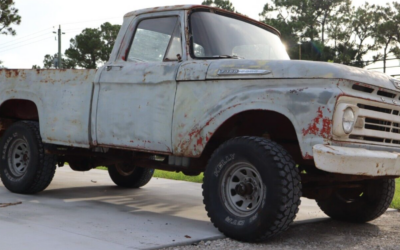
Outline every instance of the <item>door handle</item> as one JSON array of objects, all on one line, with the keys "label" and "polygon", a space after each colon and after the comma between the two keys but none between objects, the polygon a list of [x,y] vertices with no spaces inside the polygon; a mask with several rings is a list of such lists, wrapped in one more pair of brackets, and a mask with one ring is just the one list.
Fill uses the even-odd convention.
[{"label": "door handle", "polygon": [[109,71],[114,68],[119,68],[120,70],[124,67],[120,65],[110,65],[106,67],[107,71]]}]

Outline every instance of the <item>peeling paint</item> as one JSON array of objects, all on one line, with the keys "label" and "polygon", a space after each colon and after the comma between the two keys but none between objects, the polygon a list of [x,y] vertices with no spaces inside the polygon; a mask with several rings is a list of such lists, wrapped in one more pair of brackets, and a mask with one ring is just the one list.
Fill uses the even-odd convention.
[{"label": "peeling paint", "polygon": [[330,117],[324,117],[323,110],[322,112],[322,107],[319,107],[317,112],[317,116],[313,119],[312,123],[309,124],[307,129],[303,129],[302,132],[303,136],[310,135],[317,135],[327,139],[330,138],[331,132],[332,123]]}]

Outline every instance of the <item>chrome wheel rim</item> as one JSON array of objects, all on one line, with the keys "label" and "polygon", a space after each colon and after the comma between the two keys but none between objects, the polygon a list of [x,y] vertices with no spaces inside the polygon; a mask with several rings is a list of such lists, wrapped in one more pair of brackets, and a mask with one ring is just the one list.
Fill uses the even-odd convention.
[{"label": "chrome wheel rim", "polygon": [[257,169],[249,163],[241,162],[233,165],[225,172],[222,178],[221,194],[227,209],[233,214],[240,217],[246,217],[255,213],[262,203],[265,192],[265,188],[262,181],[261,176]]},{"label": "chrome wheel rim", "polygon": [[13,176],[18,178],[23,176],[26,172],[29,164],[31,155],[30,156],[30,151],[29,146],[26,140],[22,139],[16,139],[16,140],[12,142],[8,151],[8,163],[10,170]]}]

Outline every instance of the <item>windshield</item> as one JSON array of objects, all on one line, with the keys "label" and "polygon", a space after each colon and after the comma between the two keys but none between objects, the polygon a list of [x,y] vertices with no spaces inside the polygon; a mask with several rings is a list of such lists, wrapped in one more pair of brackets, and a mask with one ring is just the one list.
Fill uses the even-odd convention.
[{"label": "windshield", "polygon": [[288,60],[290,59],[279,37],[265,29],[240,20],[208,12],[194,12],[191,16],[191,28],[193,40],[192,41],[193,55],[197,58],[233,58],[246,59],[269,60]]}]

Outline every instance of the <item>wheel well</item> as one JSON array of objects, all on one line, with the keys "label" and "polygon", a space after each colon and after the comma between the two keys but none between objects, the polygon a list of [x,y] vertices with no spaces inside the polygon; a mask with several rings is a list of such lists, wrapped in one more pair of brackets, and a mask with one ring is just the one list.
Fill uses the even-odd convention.
[{"label": "wheel well", "polygon": [[35,103],[31,101],[27,100],[19,99],[11,99],[13,100],[8,100],[3,103],[0,107],[0,133],[2,134],[11,124],[17,120],[24,120],[39,121],[39,115],[37,107]]},{"label": "wheel well", "polygon": [[232,138],[242,136],[254,136],[268,138],[284,147],[294,159],[298,165],[304,162],[295,130],[290,120],[285,116],[277,112],[271,111],[253,110],[255,111],[247,111],[234,115],[222,124],[213,135],[203,152],[201,157],[195,160],[194,161],[199,165],[205,166],[212,153],[224,142]]}]

